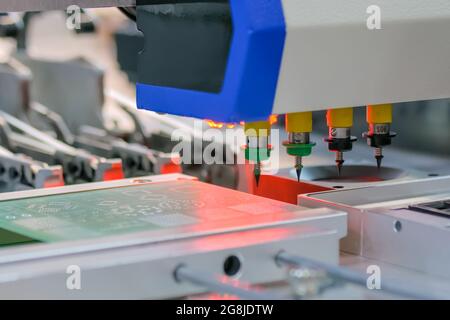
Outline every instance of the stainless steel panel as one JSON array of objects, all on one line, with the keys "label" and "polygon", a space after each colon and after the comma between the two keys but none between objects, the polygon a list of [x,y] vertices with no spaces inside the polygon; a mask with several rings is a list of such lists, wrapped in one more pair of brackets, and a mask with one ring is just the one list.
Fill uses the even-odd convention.
[{"label": "stainless steel panel", "polygon": [[450,278],[450,255],[445,244],[450,241],[450,221],[448,217],[433,215],[409,209],[408,205],[446,199],[450,198],[450,177],[442,177],[413,181],[380,185],[369,187],[318,193],[299,196],[299,204],[310,208],[325,207],[348,212],[349,218],[349,236],[342,240],[342,250],[368,258],[385,262],[432,275]]}]

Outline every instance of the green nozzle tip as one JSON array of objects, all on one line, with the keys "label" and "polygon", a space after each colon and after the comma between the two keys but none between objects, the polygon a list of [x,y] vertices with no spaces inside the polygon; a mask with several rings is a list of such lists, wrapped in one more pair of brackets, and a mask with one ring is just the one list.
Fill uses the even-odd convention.
[{"label": "green nozzle tip", "polygon": [[317,143],[301,144],[295,144],[287,142],[282,143],[287,149],[287,153],[292,156],[306,157],[307,156],[311,155],[312,151],[312,149],[316,144]]}]

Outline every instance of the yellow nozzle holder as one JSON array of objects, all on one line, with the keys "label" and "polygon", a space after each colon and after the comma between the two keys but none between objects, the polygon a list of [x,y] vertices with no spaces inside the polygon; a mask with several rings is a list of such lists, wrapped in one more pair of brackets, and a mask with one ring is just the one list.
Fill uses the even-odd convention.
[{"label": "yellow nozzle holder", "polygon": [[286,114],[286,131],[290,133],[308,133],[313,131],[312,118],[312,112],[300,112],[298,113],[292,113]]},{"label": "yellow nozzle holder", "polygon": [[367,108],[366,113],[366,117],[367,123],[372,124],[388,124],[392,123],[392,108],[393,108],[392,104],[382,104],[378,105],[368,105]]},{"label": "yellow nozzle holder", "polygon": [[[299,113],[292,113],[286,114],[286,131],[289,133],[309,133],[313,131],[312,118],[312,112],[301,112]],[[287,153],[292,156],[304,157],[310,155],[315,144],[314,142],[302,143],[294,143],[286,140],[283,144],[287,149]]]},{"label": "yellow nozzle holder", "polygon": [[327,117],[327,123],[328,127],[333,128],[349,128],[353,126],[353,108],[351,107],[347,107],[345,108],[333,109],[329,109],[327,112],[326,119]]},{"label": "yellow nozzle holder", "polygon": [[245,123],[244,131],[245,131],[246,136],[261,137],[270,135],[270,132],[271,126],[269,121],[259,121],[257,122],[253,122]]}]

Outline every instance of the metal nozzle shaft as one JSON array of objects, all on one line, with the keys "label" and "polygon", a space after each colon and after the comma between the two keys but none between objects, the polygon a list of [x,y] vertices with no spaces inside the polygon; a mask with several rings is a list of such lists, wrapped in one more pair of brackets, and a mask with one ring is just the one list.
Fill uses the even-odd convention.
[{"label": "metal nozzle shaft", "polygon": [[260,178],[261,174],[261,162],[256,162],[254,166],[254,175],[257,188],[259,185]]},{"label": "metal nozzle shaft", "polygon": [[301,173],[303,168],[302,159],[302,157],[300,156],[296,156],[295,159],[295,168],[297,176],[298,182],[300,182]]},{"label": "metal nozzle shaft", "polygon": [[379,170],[381,167],[382,160],[384,157],[382,153],[382,148],[375,148],[375,158],[377,162],[377,166]]},{"label": "metal nozzle shaft", "polygon": [[339,176],[341,175],[342,167],[345,161],[343,157],[343,152],[338,151],[337,153],[336,151],[336,163],[338,171]]}]

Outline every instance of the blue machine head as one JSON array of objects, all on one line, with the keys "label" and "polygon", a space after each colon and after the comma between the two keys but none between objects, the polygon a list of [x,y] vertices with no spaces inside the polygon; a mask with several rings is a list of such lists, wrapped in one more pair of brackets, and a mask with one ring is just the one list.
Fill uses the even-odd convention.
[{"label": "blue machine head", "polygon": [[267,119],[272,111],[281,64],[286,33],[281,0],[224,0],[215,2],[181,3],[140,6],[138,10],[138,27],[145,35],[144,50],[140,53],[138,63],[137,104],[139,108],[166,113],[224,122],[253,121]]}]

